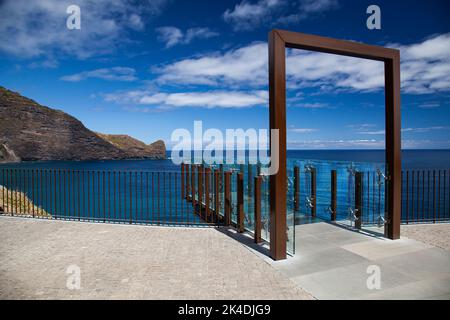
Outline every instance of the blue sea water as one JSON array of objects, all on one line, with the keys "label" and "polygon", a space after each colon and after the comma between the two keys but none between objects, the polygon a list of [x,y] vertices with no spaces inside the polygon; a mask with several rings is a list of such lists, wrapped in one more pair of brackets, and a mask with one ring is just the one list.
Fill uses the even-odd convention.
[{"label": "blue sea water", "polygon": [[[168,159],[164,160],[122,160],[100,161],[49,161],[27,162],[12,164],[0,164],[0,168],[35,168],[84,170],[135,170],[166,171],[179,171],[179,166],[174,164],[170,159],[170,151],[167,151]],[[364,163],[384,163],[385,159],[385,150],[288,150],[287,155],[288,159],[295,160],[315,160]],[[402,150],[402,169],[450,169],[450,150]]]},{"label": "blue sea water", "polygon": [[[179,185],[180,168],[169,159],[165,160],[82,161],[52,161],[30,162],[0,165],[0,169],[33,169],[91,171],[86,178],[92,183],[88,185],[78,176],[73,174],[52,176],[36,177],[35,190],[31,189],[31,179],[25,173],[14,181],[0,173],[0,184],[24,191],[32,199],[34,191],[34,202],[48,211],[60,216],[79,216],[103,220],[107,211],[107,219],[111,219],[111,213],[116,220],[125,221],[131,220],[135,222],[153,220],[170,221],[174,223],[187,221],[201,223],[199,219],[180,197],[181,193]],[[384,187],[378,188],[375,175],[377,169],[384,171],[385,150],[287,150],[289,179],[288,198],[288,209],[292,209],[293,204],[292,171],[294,165],[301,166],[300,213],[307,215],[309,211],[306,200],[309,195],[310,177],[303,169],[306,164],[313,164],[317,169],[317,216],[324,219],[329,219],[330,187],[330,170],[338,168],[338,218],[346,219],[348,208],[354,202],[352,191],[354,180],[349,173],[348,169],[352,162],[360,169],[367,172],[364,194],[366,222],[375,223],[380,213],[384,212]],[[402,155],[402,165],[404,170],[431,169],[450,169],[450,150],[403,150]],[[247,216],[246,223],[249,230],[252,226],[252,212],[251,185],[245,203]],[[263,213],[267,222],[268,210],[268,179],[263,186]],[[149,176],[156,181],[152,183],[145,175],[141,176],[138,172],[166,172],[172,175],[162,175],[158,182],[156,176]],[[114,176],[103,178],[102,172],[127,172],[122,178]],[[130,187],[126,190],[119,188],[125,181]],[[244,176],[244,184],[248,186],[248,170]],[[236,184],[233,178],[231,191],[236,191]],[[72,204],[63,203],[64,194]],[[171,188],[171,194],[164,192],[165,188]],[[148,201],[147,192],[153,196]],[[178,211],[182,213],[177,216],[172,215]],[[81,191],[83,186],[90,190]],[[116,184],[118,188],[111,191]],[[90,191],[91,199],[87,198]],[[134,172],[130,177],[128,172]]]}]

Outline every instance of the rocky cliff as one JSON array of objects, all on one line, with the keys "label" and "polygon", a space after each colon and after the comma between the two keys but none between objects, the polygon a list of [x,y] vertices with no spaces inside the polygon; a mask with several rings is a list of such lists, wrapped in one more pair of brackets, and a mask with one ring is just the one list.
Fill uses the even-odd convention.
[{"label": "rocky cliff", "polygon": [[0,87],[0,161],[6,162],[13,161],[48,160],[96,160],[119,159],[148,158],[166,158],[164,142],[158,141],[151,145],[147,145],[135,139],[128,137],[133,142],[133,146],[125,144],[121,145],[113,143],[88,129],[77,119],[61,111],[52,109],[41,105],[36,102],[17,93]]},{"label": "rocky cliff", "polygon": [[141,141],[131,137],[127,135],[118,135],[97,133],[101,138],[107,141],[118,148],[124,151],[129,155],[135,158],[145,157],[148,158],[155,158],[162,159],[166,157],[166,150],[165,143],[161,140],[156,141],[153,143],[148,145]]}]

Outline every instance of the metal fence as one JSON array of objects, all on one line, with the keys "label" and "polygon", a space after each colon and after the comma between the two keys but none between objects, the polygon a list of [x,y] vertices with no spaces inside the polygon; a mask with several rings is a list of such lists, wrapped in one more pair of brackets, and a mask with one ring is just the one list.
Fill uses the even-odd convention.
[{"label": "metal fence", "polygon": [[[14,215],[56,219],[166,225],[233,225],[239,232],[250,231],[258,243],[262,239],[269,240],[270,221],[269,216],[269,178],[260,175],[260,167],[251,165],[239,166],[212,166],[183,164],[179,172],[75,170],[57,169],[0,169],[0,213]],[[389,184],[380,170],[363,172],[355,170],[332,170],[306,165],[305,168],[297,166],[288,171],[288,216],[293,216],[294,222],[300,214],[329,220],[352,219],[356,226],[385,223],[384,218],[386,200],[385,195]],[[402,173],[402,223],[441,222],[450,220],[450,170],[407,170]]]},{"label": "metal fence", "polygon": [[450,170],[438,170],[428,169],[426,170],[407,170],[402,172],[402,222],[407,223],[433,222],[450,221]]},{"label": "metal fence", "polygon": [[[389,181],[380,169],[363,171],[355,170],[331,170],[328,166],[324,169],[319,166],[306,165],[302,167],[294,167],[290,172],[292,182],[288,183],[288,208],[292,207],[300,218],[304,215],[329,220],[350,220],[358,227],[362,225],[381,225],[386,223],[385,214],[387,210],[387,188],[389,188]],[[402,200],[401,207],[402,211],[401,222],[406,224],[413,223],[433,223],[450,221],[450,170],[404,170],[402,174]]]},{"label": "metal fence", "polygon": [[69,170],[29,169],[1,169],[0,174],[0,210],[7,214],[56,219],[129,223],[152,224],[184,225],[207,224],[181,196],[181,172],[117,171]]}]

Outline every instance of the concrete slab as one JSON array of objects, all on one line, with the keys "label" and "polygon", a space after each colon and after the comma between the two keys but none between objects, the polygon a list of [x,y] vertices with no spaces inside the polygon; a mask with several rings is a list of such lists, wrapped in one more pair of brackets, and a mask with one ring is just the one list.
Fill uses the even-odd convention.
[{"label": "concrete slab", "polygon": [[[361,263],[353,264],[342,267],[336,268],[292,278],[293,281],[309,292],[314,292],[315,297],[319,299],[360,299],[373,292],[367,285],[368,272],[367,274],[368,267],[373,263],[368,261]],[[381,274],[381,289],[385,289],[409,283],[415,279],[388,266],[383,265],[379,265]]]},{"label": "concrete slab", "polygon": [[[450,299],[450,251],[432,246],[431,236],[420,236],[427,239],[427,243],[412,239],[404,238],[394,241],[379,237],[372,232],[355,232],[344,229],[340,226],[324,222],[318,223],[301,225],[296,227],[296,254],[285,261],[267,261],[289,277],[300,287],[306,290],[319,299]],[[367,285],[368,278],[375,275],[368,267],[379,270],[380,289]],[[441,232],[446,228],[439,227]],[[421,232],[426,230],[422,227]],[[440,239],[437,243],[442,244]]]},{"label": "concrete slab", "polygon": [[385,258],[423,250],[425,249],[432,248],[432,246],[416,241],[412,239],[402,239],[393,241],[388,239],[381,239],[373,240],[373,239],[368,241],[343,245],[342,248],[346,250],[354,253],[364,257],[369,260],[376,260]]}]

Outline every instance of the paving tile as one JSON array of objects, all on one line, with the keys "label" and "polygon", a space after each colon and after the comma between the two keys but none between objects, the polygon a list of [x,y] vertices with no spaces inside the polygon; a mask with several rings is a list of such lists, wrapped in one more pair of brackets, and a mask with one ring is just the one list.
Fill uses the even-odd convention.
[{"label": "paving tile", "polygon": [[432,248],[432,246],[410,239],[402,239],[393,241],[388,239],[375,239],[377,240],[372,240],[344,245],[341,247],[344,249],[359,255],[367,259],[372,260],[376,260],[386,258],[392,256],[396,256],[404,254],[418,251],[430,248]]},{"label": "paving tile", "polygon": [[[324,271],[292,278],[293,281],[309,292],[313,292],[318,299],[360,299],[378,289],[369,289],[367,285],[367,279],[371,275],[367,273],[367,268],[374,264],[368,261],[362,263],[347,265],[343,267],[331,269]],[[415,280],[414,279],[387,266],[379,265],[381,277],[381,289],[385,289],[408,283]]]},{"label": "paving tile", "polygon": [[[311,295],[298,287],[291,280],[239,242],[213,228],[158,227],[111,224],[68,222],[17,218],[0,216],[0,299],[216,299],[313,299]],[[81,269],[81,290],[69,290],[66,286],[68,276],[65,271],[70,264],[76,264]]]}]

